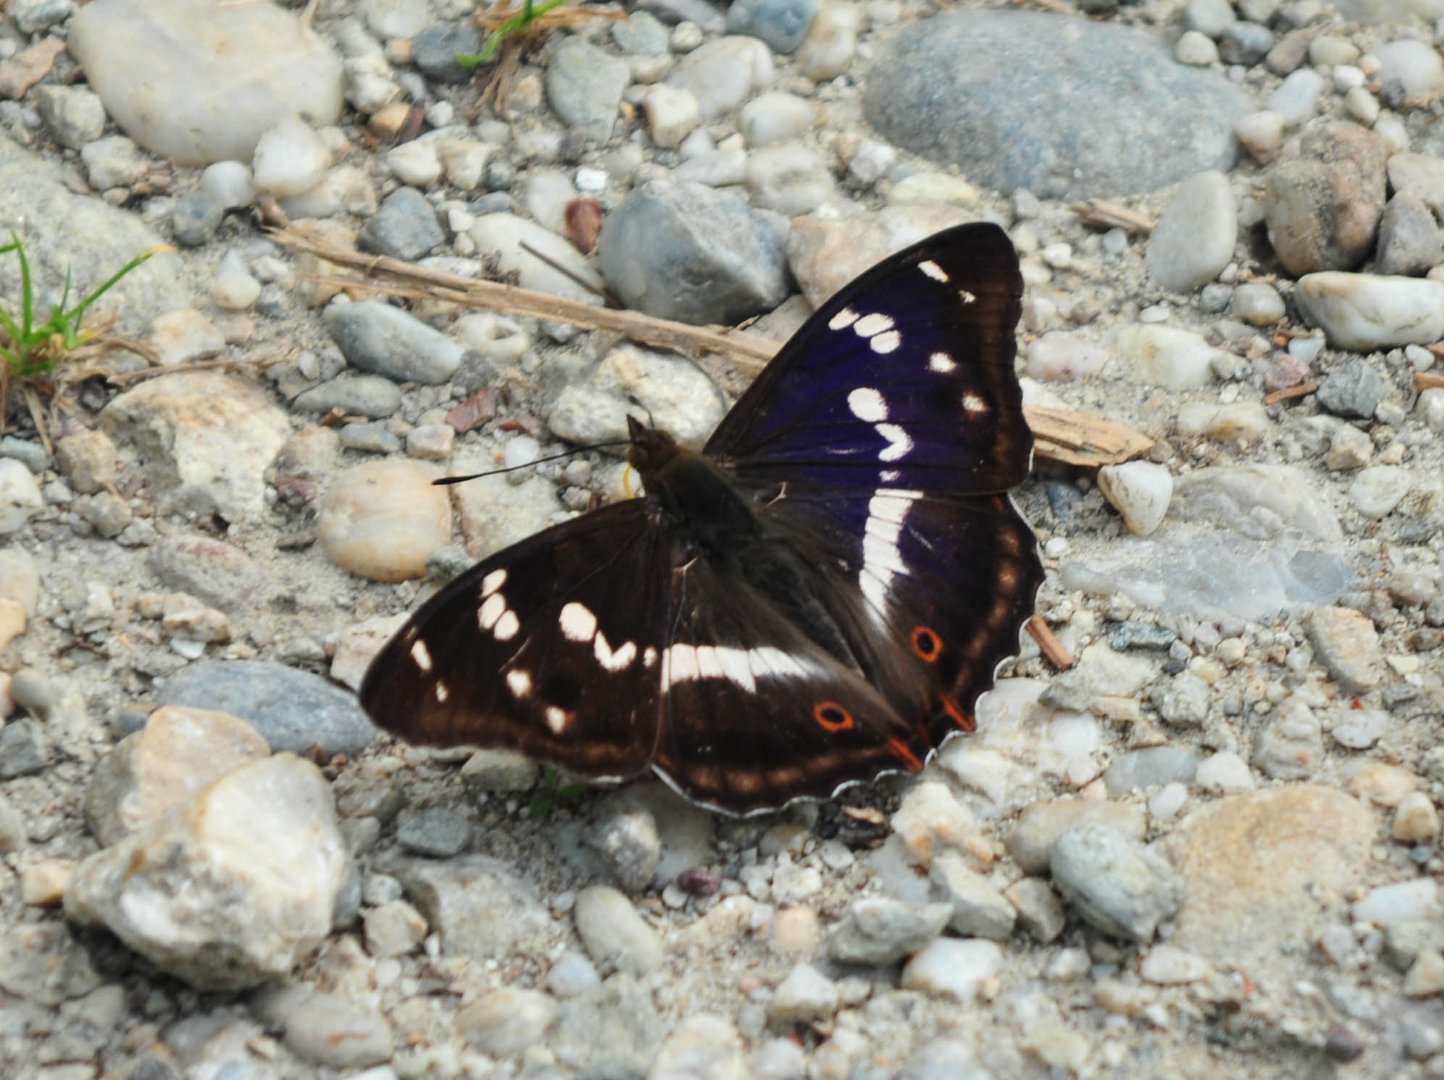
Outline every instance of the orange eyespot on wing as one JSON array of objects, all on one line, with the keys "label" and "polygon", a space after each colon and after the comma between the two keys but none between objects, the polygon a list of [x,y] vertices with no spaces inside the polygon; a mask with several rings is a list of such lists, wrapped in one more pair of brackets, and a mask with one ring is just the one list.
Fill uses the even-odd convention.
[{"label": "orange eyespot on wing", "polygon": [[953,723],[961,730],[967,732],[972,732],[976,730],[977,726],[976,718],[964,711],[956,700],[950,694],[943,694],[940,698],[941,707]]},{"label": "orange eyespot on wing", "polygon": [[943,648],[942,641],[935,631],[929,627],[921,624],[913,628],[911,636],[911,645],[914,652],[919,658],[929,663],[936,663],[941,655]]},{"label": "orange eyespot on wing", "polygon": [[856,723],[850,711],[835,701],[822,701],[815,704],[813,713],[815,721],[825,730],[830,733],[835,733],[852,729]]}]

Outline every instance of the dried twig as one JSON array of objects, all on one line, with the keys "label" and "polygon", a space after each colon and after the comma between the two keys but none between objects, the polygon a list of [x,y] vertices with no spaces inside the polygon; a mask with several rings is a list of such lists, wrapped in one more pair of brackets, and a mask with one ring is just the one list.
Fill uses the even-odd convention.
[{"label": "dried twig", "polygon": [[1414,377],[1414,389],[1419,392],[1428,389],[1444,389],[1444,374],[1432,372],[1417,372]]},{"label": "dried twig", "polygon": [[[367,255],[319,240],[294,227],[271,234],[283,246],[305,251],[329,263],[353,268],[369,276],[366,281],[329,275],[312,275],[319,282],[347,289],[365,289],[415,299],[438,300],[520,316],[548,319],[590,329],[614,332],[658,348],[676,351],[697,360],[712,353],[755,375],[773,356],[782,344],[750,333],[693,326],[625,310],[615,310],[550,294],[419,267],[388,257]],[[1028,406],[1024,412],[1036,438],[1036,454],[1041,458],[1079,467],[1094,467],[1121,462],[1143,454],[1152,446],[1152,440],[1132,429],[1090,414]]]},{"label": "dried twig", "polygon": [[1075,662],[1072,654],[1046,623],[1041,616],[1035,614],[1030,617],[1025,625],[1029,633],[1038,644],[1043,655],[1053,666],[1056,670],[1063,671],[1071,669]]},{"label": "dried twig", "polygon": [[1153,218],[1115,202],[1093,198],[1074,203],[1072,208],[1082,224],[1089,227],[1106,229],[1120,228],[1131,235],[1148,235],[1154,227]]},{"label": "dried twig", "polygon": [[1304,397],[1316,391],[1320,385],[1316,382],[1306,382],[1272,391],[1263,398],[1264,405],[1272,405],[1280,402]]}]

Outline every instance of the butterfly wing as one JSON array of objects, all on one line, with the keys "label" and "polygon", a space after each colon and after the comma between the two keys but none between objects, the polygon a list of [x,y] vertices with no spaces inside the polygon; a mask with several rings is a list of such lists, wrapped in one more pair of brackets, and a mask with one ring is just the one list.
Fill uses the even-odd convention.
[{"label": "butterfly wing", "polygon": [[755,380],[710,439],[704,452],[758,486],[774,481],[805,481],[837,487],[890,487],[959,493],[1005,492],[1026,477],[1033,443],[1021,409],[1021,393],[1014,370],[1015,329],[1021,310],[1022,283],[1015,253],[1004,231],[992,224],[970,224],[943,231],[873,267],[824,303]]},{"label": "butterfly wing", "polygon": [[590,778],[626,778],[647,770],[657,737],[659,643],[648,638],[666,627],[675,534],[657,527],[644,500],[630,500],[558,525],[486,559],[443,588],[419,609],[374,659],[360,689],[361,704],[378,725],[412,742],[440,745],[463,744],[516,749]]},{"label": "butterfly wing", "polygon": [[[661,661],[663,717],[653,768],[674,787],[696,803],[738,814],[776,808],[798,797],[826,798],[850,783],[873,778],[886,771],[917,771],[930,751],[926,729],[903,720],[873,685],[809,639],[767,595],[710,559],[699,557],[677,571],[668,644]],[[837,588],[836,582],[813,581],[810,588]]]}]

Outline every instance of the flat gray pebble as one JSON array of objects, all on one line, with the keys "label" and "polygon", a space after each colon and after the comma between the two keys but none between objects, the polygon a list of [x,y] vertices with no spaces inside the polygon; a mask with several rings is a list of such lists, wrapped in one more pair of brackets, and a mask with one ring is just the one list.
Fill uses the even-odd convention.
[{"label": "flat gray pebble", "polygon": [[1317,399],[1320,406],[1334,415],[1349,418],[1372,419],[1386,391],[1386,385],[1383,378],[1367,360],[1351,357],[1322,381],[1317,392]]},{"label": "flat gray pebble", "polygon": [[1186,783],[1191,782],[1197,770],[1200,759],[1198,752],[1190,746],[1157,746],[1121,753],[1110,765],[1102,777],[1110,795],[1116,797],[1175,781]]},{"label": "flat gray pebble", "polygon": [[665,1033],[665,1026],[648,990],[630,976],[618,973],[594,990],[562,1003],[550,1045],[558,1060],[570,1068],[588,1076],[645,1077]]},{"label": "flat gray pebble", "polygon": [[421,193],[413,188],[402,186],[385,198],[375,214],[362,227],[357,236],[358,245],[362,250],[410,261],[424,257],[445,240],[445,234],[431,205]]},{"label": "flat gray pebble", "polygon": [[410,853],[435,858],[450,858],[466,850],[472,837],[472,823],[468,814],[460,807],[437,806],[420,808],[409,807],[401,812],[396,823],[397,842]]},{"label": "flat gray pebble", "polygon": [[184,247],[200,247],[213,238],[219,229],[227,209],[203,190],[185,194],[177,199],[171,214],[172,235],[176,243]]},{"label": "flat gray pebble", "polygon": [[157,702],[228,712],[253,724],[273,749],[304,754],[318,747],[326,755],[357,753],[373,741],[377,733],[353,695],[310,673],[263,661],[204,661],[187,666],[166,680],[157,693]]},{"label": "flat gray pebble", "polygon": [[37,721],[26,716],[6,724],[0,731],[0,779],[12,779],[41,771],[49,761],[49,750],[43,729]]},{"label": "flat gray pebble", "polygon": [[1159,923],[1176,913],[1186,895],[1183,882],[1163,857],[1107,825],[1086,822],[1064,832],[1053,845],[1049,866],[1055,883],[1063,897],[1085,921],[1106,934],[1129,941],[1146,942],[1152,938]]},{"label": "flat gray pebble", "polygon": [[761,39],[775,52],[783,55],[792,53],[804,40],[816,17],[819,6],[818,0],[734,0],[727,12],[727,28],[730,33],[749,35]]},{"label": "flat gray pebble", "polygon": [[346,373],[302,392],[292,402],[292,406],[304,412],[324,415],[339,408],[347,414],[376,419],[390,417],[400,408],[402,397],[400,388],[390,380],[382,376],[353,373]]},{"label": "flat gray pebble", "polygon": [[329,309],[328,320],[332,335],[350,365],[362,371],[400,381],[436,385],[447,382],[460,366],[465,350],[463,346],[405,311],[378,301],[363,301]]},{"label": "flat gray pebble", "polygon": [[463,65],[457,59],[457,55],[476,55],[483,44],[475,28],[467,22],[431,25],[411,40],[413,62],[427,77],[438,82],[456,84],[466,83],[476,75],[476,68]]}]

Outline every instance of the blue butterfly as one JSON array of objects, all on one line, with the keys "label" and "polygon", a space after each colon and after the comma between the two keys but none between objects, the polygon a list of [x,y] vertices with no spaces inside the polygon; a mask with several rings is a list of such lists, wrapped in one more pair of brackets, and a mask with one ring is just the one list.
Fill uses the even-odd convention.
[{"label": "blue butterfly", "polygon": [[846,785],[895,771],[917,772],[948,736],[975,728],[974,707],[1002,661],[1014,654],[1043,576],[1034,536],[1007,494],[1029,471],[1032,447],[1013,364],[1022,285],[1016,254],[1001,228],[975,223],[941,232],[871,268],[824,304],[765,368],[698,454],[659,430],[629,418],[629,456],[646,494],[548,529],[479,563],[426,602],[378,655],[362,684],[361,703],[379,725],[411,742],[511,747],[590,779],[621,780],[653,772],[697,804],[738,815],[772,809],[800,797],[829,797]]}]

